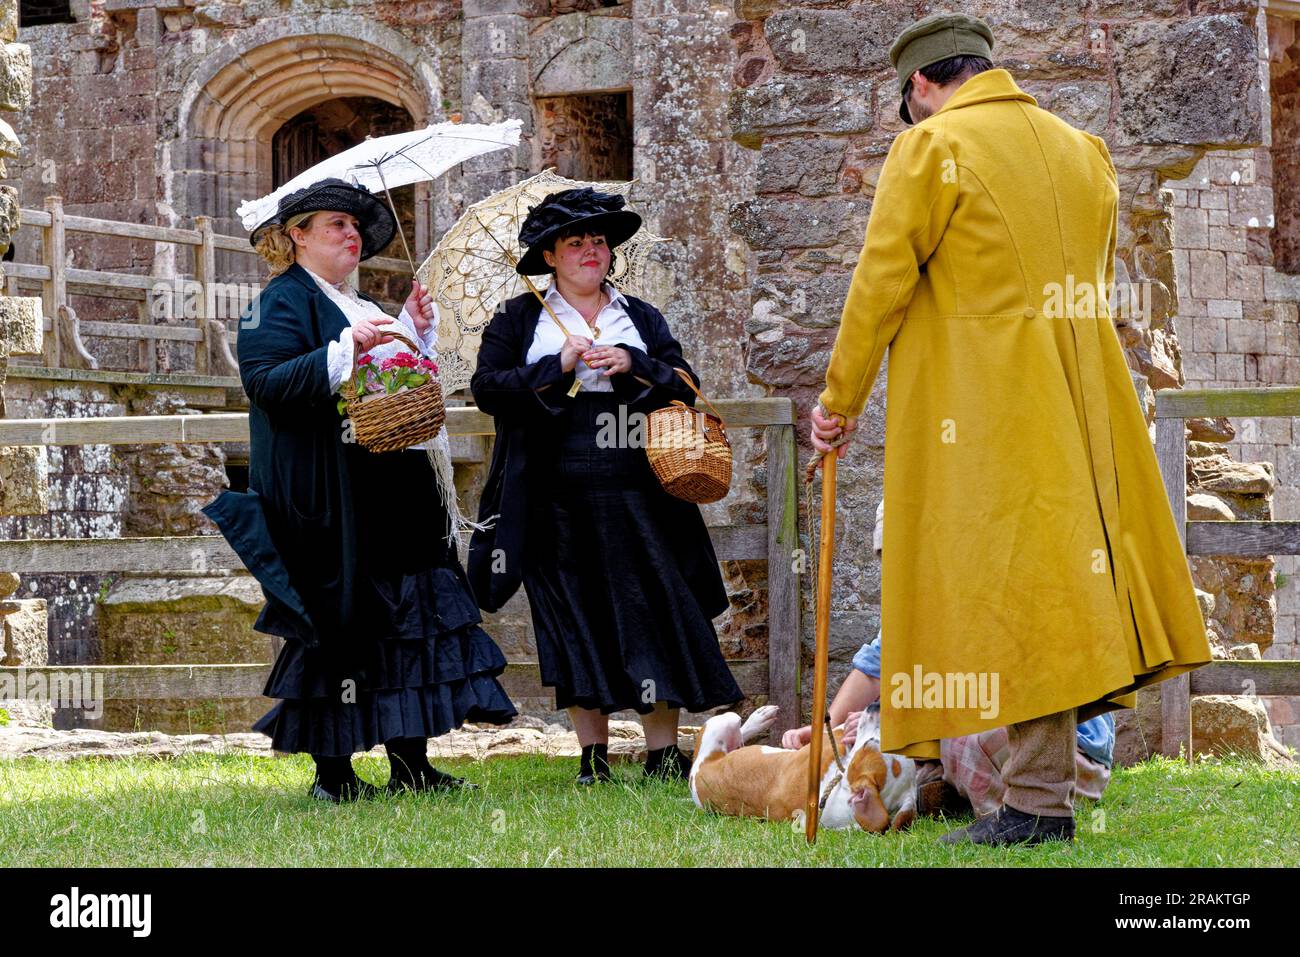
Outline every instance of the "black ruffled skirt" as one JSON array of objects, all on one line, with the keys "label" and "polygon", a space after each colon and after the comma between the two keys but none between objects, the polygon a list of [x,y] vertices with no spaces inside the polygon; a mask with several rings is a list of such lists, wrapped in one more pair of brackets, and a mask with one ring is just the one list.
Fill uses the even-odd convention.
[{"label": "black ruffled skirt", "polygon": [[[480,624],[481,618],[464,571],[450,550],[426,541],[419,552],[425,560],[412,562],[413,549],[395,559],[392,546],[374,532],[377,516],[369,517],[367,533],[362,536],[365,604],[358,615],[369,635],[360,635],[346,667],[320,649],[309,649],[296,641],[287,642],[275,661],[263,694],[282,700],[252,727],[270,736],[274,750],[336,757],[362,752],[391,739],[437,737],[468,722],[504,724],[518,713],[496,679],[505,671],[506,658]],[[402,463],[414,481],[429,477],[423,452],[406,451]],[[443,512],[434,492],[434,500],[421,506]]]},{"label": "black ruffled skirt", "polygon": [[667,495],[653,475],[643,447],[605,448],[598,439],[602,426],[618,419],[619,400],[613,393],[579,392],[565,431],[546,456],[529,455],[529,524],[526,536],[523,582],[530,604],[543,685],[555,688],[557,710],[575,706],[608,713],[628,709],[647,715],[658,701],[697,713],[738,702],[744,697],[722,656],[715,629],[698,596],[721,591],[720,580],[701,587],[706,576],[721,577],[698,510]]}]

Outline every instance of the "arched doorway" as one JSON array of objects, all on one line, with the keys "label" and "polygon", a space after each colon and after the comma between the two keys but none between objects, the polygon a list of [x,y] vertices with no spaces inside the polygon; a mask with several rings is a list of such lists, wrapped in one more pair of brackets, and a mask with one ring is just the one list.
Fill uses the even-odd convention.
[{"label": "arched doorway", "polygon": [[[318,33],[301,33],[302,27],[284,18],[266,22],[239,35],[237,43],[216,48],[186,84],[180,105],[177,139],[171,145],[171,205],[176,225],[188,225],[195,215],[211,215],[215,232],[244,239],[248,236],[234,211],[245,200],[270,193],[277,183],[277,134],[283,129],[280,164],[284,170],[308,155],[306,143],[323,136],[325,142],[424,126],[441,118],[437,69],[424,50],[375,21],[335,15],[314,26]],[[431,246],[429,188],[422,184],[409,188],[408,239],[417,258]],[[266,273],[255,257],[218,249],[216,271],[227,282],[260,282]],[[161,274],[185,270],[185,264],[160,264]]]}]

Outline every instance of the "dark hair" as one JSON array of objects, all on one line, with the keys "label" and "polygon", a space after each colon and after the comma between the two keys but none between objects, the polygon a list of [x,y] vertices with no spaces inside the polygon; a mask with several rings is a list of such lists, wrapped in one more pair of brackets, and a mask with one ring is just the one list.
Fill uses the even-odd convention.
[{"label": "dark hair", "polygon": [[[574,237],[581,237],[589,235],[606,235],[602,233],[592,233],[581,223],[577,223],[572,226],[558,231],[551,240],[548,251],[554,253],[560,243]],[[614,273],[616,256],[613,247],[608,247],[608,240],[605,241],[610,252],[610,262],[606,276],[607,278]],[[555,268],[547,266],[548,272],[553,276],[556,272]]]},{"label": "dark hair", "polygon": [[[941,85],[945,85],[957,79],[965,79],[980,73],[993,69],[993,64],[988,58],[975,55],[957,55],[920,68],[920,72],[928,81]],[[912,91],[912,81],[909,77],[903,90],[902,95],[905,101]]]}]

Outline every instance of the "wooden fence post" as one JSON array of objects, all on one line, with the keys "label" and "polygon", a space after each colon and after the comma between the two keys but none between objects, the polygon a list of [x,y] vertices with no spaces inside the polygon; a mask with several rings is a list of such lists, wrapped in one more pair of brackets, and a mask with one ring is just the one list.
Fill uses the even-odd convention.
[{"label": "wooden fence post", "polygon": [[195,372],[202,375],[209,375],[212,338],[210,327],[213,321],[222,321],[215,317],[215,250],[211,217],[204,215],[195,216],[195,223],[201,237],[201,244],[195,249],[195,277],[200,286],[199,295],[197,326],[202,336],[196,344],[195,361]]},{"label": "wooden fence post", "polygon": [[42,263],[49,268],[49,276],[43,283],[43,311],[51,320],[51,329],[43,344],[43,361],[47,367],[58,368],[61,362],[61,327],[59,307],[67,304],[66,265],[66,234],[61,195],[46,196],[44,206],[50,217],[50,224],[42,231]]},{"label": "wooden fence post", "polygon": [[[1160,417],[1159,398],[1157,398],[1156,451],[1162,477],[1170,503],[1180,540],[1186,553],[1186,447],[1184,435],[1185,425],[1182,415]],[[1190,673],[1186,673],[1160,683],[1162,721],[1161,750],[1166,756],[1177,757],[1181,752],[1188,761],[1192,760],[1191,695]]]},{"label": "wooden fence post", "polygon": [[769,702],[781,708],[772,732],[773,741],[779,740],[782,731],[801,725],[801,699],[799,673],[802,640],[800,623],[801,585],[796,563],[799,545],[798,530],[797,461],[793,425],[779,425],[765,427],[767,478],[767,529]]}]

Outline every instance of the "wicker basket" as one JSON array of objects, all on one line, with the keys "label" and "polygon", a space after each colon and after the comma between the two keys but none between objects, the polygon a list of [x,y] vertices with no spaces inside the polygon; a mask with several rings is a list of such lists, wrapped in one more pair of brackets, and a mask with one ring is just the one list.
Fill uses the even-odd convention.
[{"label": "wicker basket", "polygon": [[678,498],[698,504],[705,504],[721,500],[729,492],[732,470],[732,452],[722,417],[699,391],[685,371],[674,369],[678,374],[714,414],[710,416],[675,399],[670,406],[652,411],[648,417],[647,455],[652,469],[666,491]]},{"label": "wicker basket", "polygon": [[[392,394],[366,397],[357,395],[353,377],[349,376],[341,386],[340,393],[346,401],[354,437],[358,443],[371,452],[380,453],[396,451],[437,436],[445,420],[445,408],[440,384],[433,378],[419,386]],[[420,351],[408,337],[395,329],[385,329],[388,333],[406,345],[418,356]]]}]

